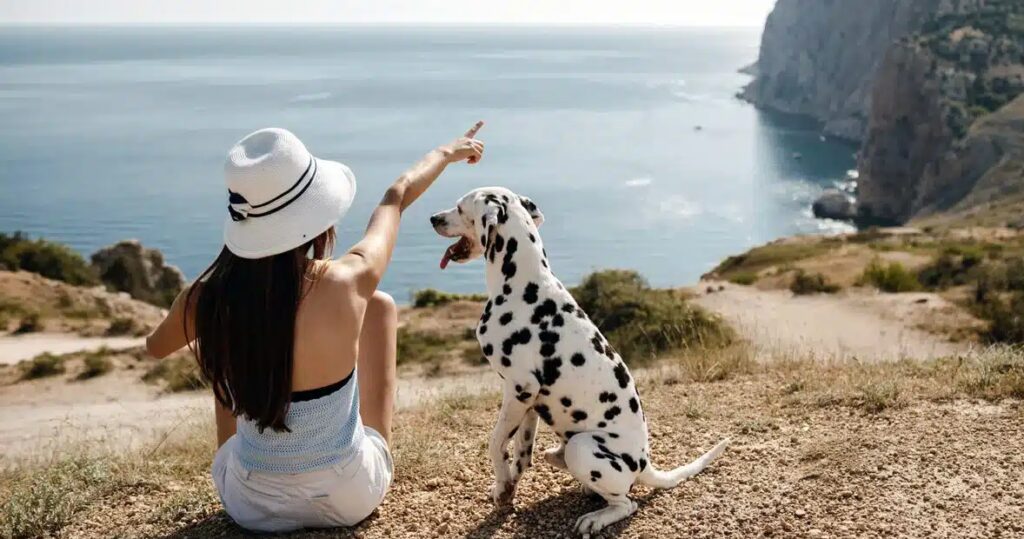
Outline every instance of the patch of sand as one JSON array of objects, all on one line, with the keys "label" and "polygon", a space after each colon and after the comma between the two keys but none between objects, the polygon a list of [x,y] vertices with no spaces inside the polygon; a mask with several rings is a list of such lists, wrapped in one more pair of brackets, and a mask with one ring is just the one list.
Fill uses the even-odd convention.
[{"label": "patch of sand", "polygon": [[[952,343],[940,336],[918,329],[923,320],[949,311],[950,305],[936,294],[881,294],[855,289],[832,295],[795,296],[787,290],[766,290],[718,282],[704,282],[697,289],[694,301],[699,305],[722,316],[756,347],[760,356],[782,357],[849,358],[871,361],[911,358],[924,359],[951,355],[966,351],[970,345],[963,343]],[[707,288],[716,289],[724,285],[724,290],[707,293]]]},{"label": "patch of sand", "polygon": [[113,350],[120,350],[142,346],[146,340],[142,337],[83,337],[78,335],[66,333],[32,333],[32,334],[0,336],[0,364],[11,365],[44,353],[59,355],[82,351],[93,351],[104,347]]}]

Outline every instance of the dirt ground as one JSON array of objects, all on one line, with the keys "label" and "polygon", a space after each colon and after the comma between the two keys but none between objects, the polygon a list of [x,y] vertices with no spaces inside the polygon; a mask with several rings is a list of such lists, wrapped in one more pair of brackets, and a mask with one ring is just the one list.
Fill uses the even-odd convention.
[{"label": "dirt ground", "polygon": [[[825,399],[818,390],[795,388],[791,376],[767,371],[715,383],[686,383],[662,376],[645,377],[640,387],[652,429],[653,460],[662,469],[690,461],[726,435],[734,441],[725,454],[701,474],[670,491],[633,490],[640,511],[602,533],[602,537],[656,538],[679,537],[1024,537],[1024,484],[1019,473],[1024,465],[1024,409],[1020,401],[1006,400],[999,404],[965,399],[933,399],[907,392],[900,404],[875,412]],[[290,537],[431,537],[512,538],[569,537],[578,515],[600,508],[603,502],[582,496],[574,480],[538,459],[520,484],[513,511],[495,511],[486,494],[492,476],[484,448],[499,403],[495,396],[449,399],[398,414],[394,445],[398,477],[392,491],[376,514],[356,529],[297,533]],[[201,465],[195,475],[180,484],[141,485],[92,506],[61,534],[70,537],[245,537],[222,512]],[[169,507],[160,501],[180,493],[189,484],[188,504]],[[541,435],[538,451],[552,444],[551,436]]]},{"label": "dirt ground", "polygon": [[795,296],[787,290],[766,290],[716,281],[706,281],[694,288],[696,304],[721,315],[758,349],[759,355],[772,357],[805,356],[812,354],[818,358],[854,358],[870,361],[901,359],[905,357],[923,359],[953,355],[969,348],[968,343],[952,343],[940,334],[920,329],[968,326],[976,321],[935,293],[881,294],[869,289],[849,289],[833,295],[826,294]]}]

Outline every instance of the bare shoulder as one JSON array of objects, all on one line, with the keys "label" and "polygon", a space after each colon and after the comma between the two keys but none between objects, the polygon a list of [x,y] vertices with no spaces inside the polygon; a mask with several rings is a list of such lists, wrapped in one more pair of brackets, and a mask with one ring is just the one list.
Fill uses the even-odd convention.
[{"label": "bare shoulder", "polygon": [[326,267],[323,273],[319,278],[316,287],[318,294],[332,305],[346,312],[359,308],[366,303],[360,296],[358,284],[359,278],[359,268],[339,260],[334,260],[326,263]]}]

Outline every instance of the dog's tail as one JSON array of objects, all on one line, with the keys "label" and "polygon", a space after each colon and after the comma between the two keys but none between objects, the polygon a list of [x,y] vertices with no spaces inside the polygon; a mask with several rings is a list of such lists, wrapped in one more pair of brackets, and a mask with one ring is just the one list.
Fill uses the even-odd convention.
[{"label": "dog's tail", "polygon": [[674,488],[684,480],[695,475],[703,470],[715,459],[723,453],[730,441],[727,437],[710,450],[689,464],[667,471],[658,470],[653,466],[649,466],[638,476],[637,481],[642,484],[653,488],[664,489]]}]

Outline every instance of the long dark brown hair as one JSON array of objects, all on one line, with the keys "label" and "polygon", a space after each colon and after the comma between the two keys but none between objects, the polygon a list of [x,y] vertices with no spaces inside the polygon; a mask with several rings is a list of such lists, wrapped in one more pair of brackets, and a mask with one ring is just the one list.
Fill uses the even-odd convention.
[{"label": "long dark brown hair", "polygon": [[238,257],[225,247],[211,266],[204,271],[188,293],[185,316],[185,334],[190,342],[188,307],[194,306],[195,342],[189,345],[196,357],[203,375],[211,383],[216,400],[235,415],[254,420],[261,431],[269,427],[276,431],[288,431],[284,421],[291,399],[295,324],[298,306],[309,286],[305,284],[318,279],[326,266],[314,269],[314,261],[328,258],[333,250],[336,235],[333,227],[309,242],[291,251],[263,258],[249,259]]}]

